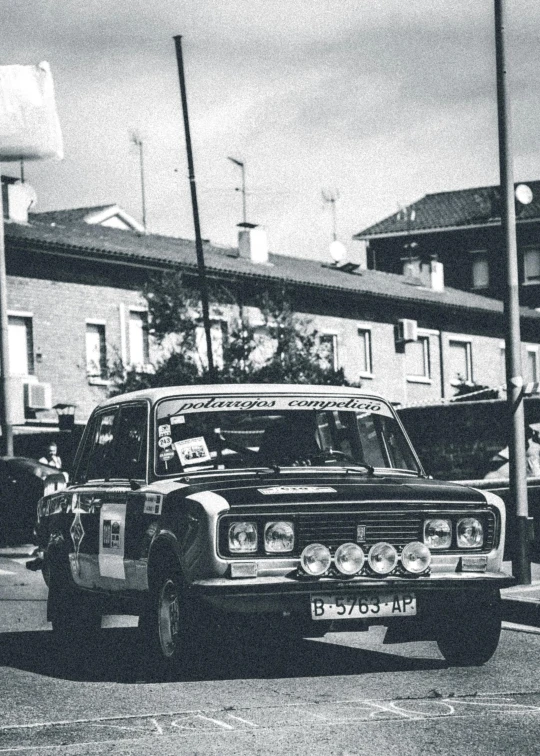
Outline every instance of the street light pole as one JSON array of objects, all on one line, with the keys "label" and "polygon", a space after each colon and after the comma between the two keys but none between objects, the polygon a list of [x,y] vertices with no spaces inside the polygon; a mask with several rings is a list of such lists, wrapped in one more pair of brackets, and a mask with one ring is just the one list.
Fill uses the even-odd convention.
[{"label": "street light pole", "polygon": [[519,285],[514,194],[513,159],[511,136],[511,119],[506,67],[505,34],[507,20],[505,0],[494,0],[497,85],[497,99],[501,203],[501,219],[506,257],[506,268],[507,288],[505,302],[506,330],[506,365],[508,410],[511,421],[510,444],[510,500],[515,503],[515,516],[517,539],[513,562],[513,571],[520,584],[531,584],[531,570],[529,554],[529,528],[526,469],[525,429],[519,305]]}]

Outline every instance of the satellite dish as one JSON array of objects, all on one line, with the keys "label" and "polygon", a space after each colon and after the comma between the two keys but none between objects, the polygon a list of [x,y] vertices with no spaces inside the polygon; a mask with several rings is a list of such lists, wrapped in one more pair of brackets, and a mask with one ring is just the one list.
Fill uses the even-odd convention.
[{"label": "satellite dish", "polygon": [[515,196],[518,201],[523,205],[527,205],[531,203],[533,199],[533,193],[531,189],[528,185],[524,184],[519,184],[515,190]]},{"label": "satellite dish", "polygon": [[341,262],[346,258],[347,254],[347,250],[343,243],[336,240],[331,242],[329,249],[332,259],[336,262]]}]

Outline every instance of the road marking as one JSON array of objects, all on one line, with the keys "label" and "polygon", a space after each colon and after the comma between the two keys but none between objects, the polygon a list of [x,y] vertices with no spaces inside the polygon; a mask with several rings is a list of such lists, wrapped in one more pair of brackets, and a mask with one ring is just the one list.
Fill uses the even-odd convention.
[{"label": "road marking", "polygon": [[[161,713],[124,715],[0,726],[0,754],[43,751],[55,749],[80,749],[85,746],[142,742],[146,739],[158,736],[199,737],[205,734],[212,737],[212,732],[238,733],[251,731],[294,730],[299,728],[314,727],[318,730],[343,725],[360,728],[367,724],[386,726],[397,722],[406,723],[424,722],[437,719],[465,719],[478,720],[478,716],[489,717],[504,715],[540,715],[540,691],[521,691],[460,695],[427,695],[422,697],[397,699],[356,699],[332,701],[292,703],[234,709],[234,715],[228,706],[218,710],[190,710]],[[107,737],[102,730],[110,727],[118,737]],[[58,741],[51,745],[51,739]]]},{"label": "road marking", "polygon": [[256,728],[260,726],[250,721],[238,716],[228,713],[228,717],[249,725]]},{"label": "road marking", "polygon": [[16,574],[12,571],[4,570],[5,569],[0,569],[0,574],[3,575],[13,575]]}]

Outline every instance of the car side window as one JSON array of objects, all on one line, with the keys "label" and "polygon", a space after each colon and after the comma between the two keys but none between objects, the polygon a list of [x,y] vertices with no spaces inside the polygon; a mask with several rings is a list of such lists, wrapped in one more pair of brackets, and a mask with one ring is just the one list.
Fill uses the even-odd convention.
[{"label": "car side window", "polygon": [[112,464],[110,471],[110,478],[146,479],[147,440],[147,405],[128,405],[120,408],[118,420],[114,432],[115,439]]},{"label": "car side window", "polygon": [[91,435],[91,444],[85,467],[87,468],[82,477],[86,480],[103,479],[109,477],[112,459],[112,452],[114,437],[114,427],[117,414],[117,409],[104,413],[96,417],[93,431]]}]

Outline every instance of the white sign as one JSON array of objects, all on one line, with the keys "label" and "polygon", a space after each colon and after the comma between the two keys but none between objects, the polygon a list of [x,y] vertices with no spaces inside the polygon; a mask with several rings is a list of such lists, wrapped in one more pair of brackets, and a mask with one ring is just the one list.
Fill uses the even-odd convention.
[{"label": "white sign", "polygon": [[49,64],[44,61],[37,65],[16,65],[0,66],[0,161],[34,160],[52,158],[61,159],[63,155],[63,146],[61,130],[56,109],[53,80]]}]

